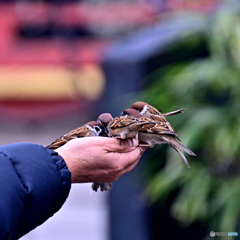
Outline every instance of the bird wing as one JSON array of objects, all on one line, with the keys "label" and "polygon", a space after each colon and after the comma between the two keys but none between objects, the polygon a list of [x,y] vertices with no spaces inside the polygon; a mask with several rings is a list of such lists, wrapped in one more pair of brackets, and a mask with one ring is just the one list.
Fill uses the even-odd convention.
[{"label": "bird wing", "polygon": [[120,116],[115,118],[110,122],[109,127],[111,129],[121,128],[125,127],[138,123],[138,122],[137,118],[129,116]]},{"label": "bird wing", "polygon": [[175,132],[173,128],[170,124],[163,116],[157,115],[151,115],[151,118],[155,121],[160,123],[166,127],[166,128],[172,132]]},{"label": "bird wing", "polygon": [[164,134],[171,135],[177,138],[178,138],[177,134],[174,132],[169,130],[169,128],[165,125],[158,123],[150,122],[152,123],[147,124],[143,126],[142,127],[140,131],[141,132],[152,134],[160,134],[158,135]]},{"label": "bird wing", "polygon": [[93,134],[90,130],[85,124],[84,126],[82,126],[73,130],[72,130],[68,133],[63,136],[64,137],[70,137],[75,138],[88,137],[93,135]]},{"label": "bird wing", "polygon": [[62,146],[68,142],[69,141],[76,138],[87,137],[92,136],[92,135],[91,131],[86,127],[88,126],[83,126],[76,129],[72,130],[68,133],[64,135],[57,139],[49,145],[46,148],[54,150]]},{"label": "bird wing", "polygon": [[160,110],[159,112],[156,108],[152,107],[154,106],[149,105],[148,112],[153,115],[160,115],[161,116]]}]

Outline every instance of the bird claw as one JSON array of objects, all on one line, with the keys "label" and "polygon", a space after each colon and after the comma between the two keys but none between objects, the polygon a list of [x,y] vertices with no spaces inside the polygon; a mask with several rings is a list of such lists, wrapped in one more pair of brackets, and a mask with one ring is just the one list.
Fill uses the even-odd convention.
[{"label": "bird claw", "polygon": [[121,140],[123,139],[119,136],[114,136],[114,137],[119,143],[120,146],[121,144]]},{"label": "bird claw", "polygon": [[149,144],[142,144],[142,143],[137,146],[139,147],[149,147]]},{"label": "bird claw", "polygon": [[132,139],[133,145],[134,147],[138,147],[139,146],[139,142],[138,139],[134,138]]},{"label": "bird claw", "polygon": [[121,144],[121,139],[116,138],[116,139],[119,143],[120,146]]}]

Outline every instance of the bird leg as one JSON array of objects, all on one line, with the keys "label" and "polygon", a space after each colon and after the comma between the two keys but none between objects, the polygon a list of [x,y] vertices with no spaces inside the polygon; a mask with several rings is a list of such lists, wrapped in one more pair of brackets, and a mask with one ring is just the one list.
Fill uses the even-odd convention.
[{"label": "bird leg", "polygon": [[149,144],[143,144],[141,143],[137,146],[140,147],[149,147]]},{"label": "bird leg", "polygon": [[[134,146],[135,147],[139,146],[138,133],[137,133],[135,137],[135,141],[136,139]],[[134,141],[133,142],[134,144]]]},{"label": "bird leg", "polygon": [[149,145],[149,147],[153,148],[155,144],[156,143],[151,142],[147,144]]},{"label": "bird leg", "polygon": [[121,138],[121,139],[125,139],[126,137],[126,136],[124,133],[120,134]]},{"label": "bird leg", "polygon": [[137,146],[142,147],[149,147],[153,148],[155,144],[150,142],[151,143],[145,144],[147,143],[141,143]]}]

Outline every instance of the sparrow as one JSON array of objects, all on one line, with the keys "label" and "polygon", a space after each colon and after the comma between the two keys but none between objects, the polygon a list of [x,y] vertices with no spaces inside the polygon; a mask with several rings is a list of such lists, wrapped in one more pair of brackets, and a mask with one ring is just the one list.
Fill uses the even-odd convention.
[{"label": "sparrow", "polygon": [[163,131],[163,127],[161,124],[157,123],[154,127],[147,128],[147,125],[142,127],[142,128],[139,132],[139,141],[146,143],[151,147],[154,147],[155,144],[168,144],[175,150],[179,153],[187,167],[190,168],[190,166],[187,160],[181,150],[182,150],[188,153],[189,155],[196,156],[196,154],[179,142],[176,133],[170,132],[166,133],[162,133]]},{"label": "sparrow", "polygon": [[[80,127],[73,130],[68,133],[57,139],[51,144],[46,147],[46,148],[54,150],[62,146],[69,141],[76,138],[88,137],[95,136],[106,136],[107,138],[107,134],[105,126],[99,121],[91,121]],[[92,188],[95,192],[100,186],[101,191],[106,191],[110,188],[112,188],[112,183],[92,183]]]},{"label": "sparrow", "polygon": [[[107,129],[107,133],[109,137],[114,137],[118,138],[120,136],[122,139],[134,137],[138,138],[136,136],[138,130],[142,125],[142,123],[134,117],[128,118],[130,117],[125,116],[113,118],[111,114],[107,113],[104,113],[99,116],[97,121],[102,124]],[[96,182],[92,184],[92,189],[96,192],[100,186],[101,191],[107,191],[108,189],[112,189],[113,185],[113,183],[100,183]]]},{"label": "sparrow", "polygon": [[[146,118],[149,123],[150,119],[154,122],[158,122],[162,127],[162,130],[166,132],[166,131],[169,132],[174,133],[176,137],[180,142],[180,140],[175,132],[173,128],[167,120],[162,115],[157,109],[143,102],[135,102],[137,103],[141,103],[145,104],[142,111],[139,110],[143,108],[141,108],[138,108],[138,106],[141,106],[137,104],[137,105],[136,109],[134,104],[132,105],[130,109],[127,109],[122,112],[121,115],[128,115],[129,117],[129,113],[131,116],[134,112],[134,116],[138,116],[137,115],[143,120],[141,121],[146,121]],[[133,105],[134,107],[133,109],[132,107]],[[146,128],[148,128],[147,125]]]},{"label": "sparrow", "polygon": [[146,103],[147,102],[142,102],[138,101],[138,102],[133,103],[130,108],[132,108],[138,110],[143,116],[148,117],[151,115],[156,115],[163,116],[164,118],[181,113],[186,110],[185,108],[173,111],[166,113],[161,113],[162,110],[158,110],[152,106]]},{"label": "sparrow", "polygon": [[[142,117],[142,116],[137,110],[129,108],[131,109],[129,109],[124,110],[121,114],[121,116],[133,116],[137,118],[146,123],[144,126],[143,125],[139,131],[139,134],[142,133],[143,130],[150,129],[156,127],[158,128],[158,133],[161,134],[173,135],[174,136],[180,141],[180,140],[177,135],[177,133],[172,130],[172,126],[170,129],[169,126],[169,125],[164,122],[158,122],[152,119],[153,118],[146,117]],[[155,145],[150,146],[151,144],[148,146],[152,147]]]},{"label": "sparrow", "polygon": [[[149,124],[146,124],[142,126],[138,133],[139,141],[147,144],[147,146],[152,147],[156,144],[168,144],[175,150],[179,153],[187,167],[191,167],[190,166],[187,160],[181,150],[182,150],[188,153],[189,155],[196,156],[192,151],[179,142],[180,140],[176,133],[168,122],[167,122],[164,117],[162,121],[156,121],[155,118],[151,118],[150,119],[151,115],[149,115],[150,117],[143,118],[144,122],[149,121]],[[131,115],[132,112],[131,109],[127,109],[122,112],[122,115]],[[142,116],[140,112],[139,112],[141,116]]]},{"label": "sparrow", "polygon": [[91,121],[80,127],[73,130],[57,139],[53,142],[50,145],[46,146],[46,148],[54,150],[62,146],[69,141],[73,139],[85,137],[96,136],[107,136],[106,134],[106,130],[104,126],[104,125],[99,122],[95,121]]},{"label": "sparrow", "polygon": [[107,126],[113,119],[112,115],[109,113],[103,113],[100,115],[99,116],[97,120],[99,122],[104,125],[104,126],[107,130]]},{"label": "sparrow", "polygon": [[138,133],[140,129],[141,129],[143,125],[149,124],[149,122],[145,122],[141,117],[137,117],[133,114],[138,114],[137,116],[139,116],[139,115],[137,111],[133,109],[130,109],[130,114],[128,115],[124,115],[117,117],[115,117],[112,121],[111,120],[107,126],[108,134],[109,137],[114,137],[123,139],[128,138],[135,138],[136,140],[136,144],[138,147]]},{"label": "sparrow", "polygon": [[[97,121],[100,123],[104,126],[106,130],[106,135],[107,133],[107,126],[109,123],[109,122],[113,120],[113,118],[111,114],[109,113],[103,113],[98,117]],[[99,187],[101,191],[107,191],[108,189],[112,189],[113,185],[113,183],[112,182],[108,183],[103,183],[95,182],[93,183],[92,184],[92,189],[97,192],[97,191]],[[107,135],[106,136],[107,138]]]}]

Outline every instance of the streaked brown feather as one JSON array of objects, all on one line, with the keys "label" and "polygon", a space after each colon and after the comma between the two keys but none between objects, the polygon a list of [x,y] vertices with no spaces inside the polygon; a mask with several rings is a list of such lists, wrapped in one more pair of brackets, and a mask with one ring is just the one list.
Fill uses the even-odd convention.
[{"label": "streaked brown feather", "polygon": [[125,127],[127,127],[134,124],[138,124],[138,122],[137,118],[128,116],[121,116],[114,118],[110,123],[109,128],[110,126],[110,129],[120,128]]},{"label": "streaked brown feather", "polygon": [[150,123],[149,125],[144,125],[141,129],[140,131],[142,132],[146,132],[150,134],[167,134],[172,135],[177,137],[177,134],[175,132],[171,131],[167,128],[166,127],[161,125],[162,124],[154,124]]},{"label": "streaked brown feather", "polygon": [[151,117],[153,120],[165,125],[166,128],[173,132],[175,132],[173,128],[170,124],[164,117],[157,115],[151,115]]},{"label": "streaked brown feather", "polygon": [[72,130],[66,134],[65,134],[56,140],[46,147],[47,148],[54,150],[62,146],[72,139],[86,137],[95,136],[94,132],[91,131],[90,128],[96,125],[102,125],[102,124],[96,121],[91,121],[93,122],[89,122],[82,126],[78,128]]},{"label": "streaked brown feather", "polygon": [[143,126],[140,131],[139,134],[139,140],[144,143],[146,143],[151,147],[152,147],[156,144],[160,144],[165,143],[169,144],[172,148],[178,152],[186,165],[190,167],[187,160],[183,154],[181,150],[182,150],[193,156],[195,156],[195,154],[189,149],[183,145],[179,142],[180,140],[174,130],[170,124],[166,119],[168,117],[177,114],[181,113],[186,109],[181,109],[166,113],[162,114],[162,113],[152,106],[146,103],[142,102],[136,102],[130,107],[138,111],[145,117],[151,118],[154,122],[155,121],[159,123],[153,126],[149,125],[147,125]]}]

